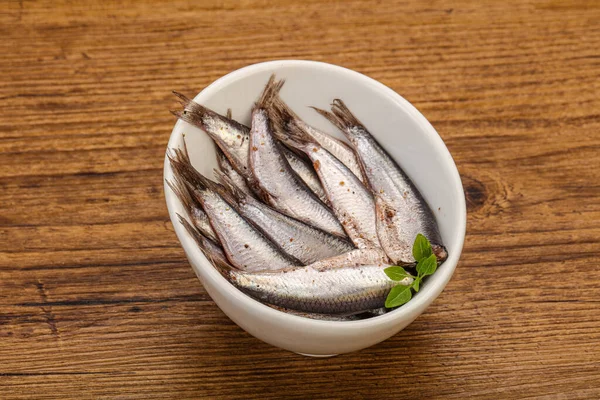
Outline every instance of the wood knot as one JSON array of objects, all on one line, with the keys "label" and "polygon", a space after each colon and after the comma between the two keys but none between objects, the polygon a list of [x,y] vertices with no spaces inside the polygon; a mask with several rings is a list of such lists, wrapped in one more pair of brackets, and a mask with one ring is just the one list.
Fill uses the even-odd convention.
[{"label": "wood knot", "polygon": [[461,176],[462,180],[464,189],[468,212],[472,212],[478,210],[486,203],[488,195],[485,185],[479,181],[467,176]]}]

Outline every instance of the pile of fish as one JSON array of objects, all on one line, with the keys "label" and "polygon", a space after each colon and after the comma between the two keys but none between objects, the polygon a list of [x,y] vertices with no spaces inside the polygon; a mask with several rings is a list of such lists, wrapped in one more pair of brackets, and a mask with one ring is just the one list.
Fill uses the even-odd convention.
[{"label": "pile of fish", "polygon": [[189,220],[179,214],[180,221],[195,239],[199,247],[226,279],[246,294],[268,305],[283,311],[312,318],[336,320],[352,320],[381,314],[389,291],[396,285],[411,285],[412,277],[393,282],[383,271],[390,265],[415,266],[412,250],[413,239],[420,233],[428,239],[439,262],[443,262],[447,256],[432,212],[412,182],[341,100],[335,99],[330,110],[314,109],[333,124],[348,138],[348,144],[307,124],[299,118],[281,98],[279,93],[285,81],[271,77],[252,110],[251,128],[231,119],[231,113],[221,115],[177,93],[184,109],[173,112],[177,117],[205,131],[215,141],[220,171],[215,170],[215,181],[205,177],[192,166],[186,147],[170,150],[168,155],[175,178],[168,183],[187,211]]}]

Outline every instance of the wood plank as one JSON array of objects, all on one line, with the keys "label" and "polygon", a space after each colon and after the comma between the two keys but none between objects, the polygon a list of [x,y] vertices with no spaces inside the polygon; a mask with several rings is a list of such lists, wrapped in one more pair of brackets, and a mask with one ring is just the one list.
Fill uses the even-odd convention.
[{"label": "wood plank", "polygon": [[[535,0],[500,2],[391,1],[385,2],[315,0],[296,2],[281,0],[134,2],[6,1],[0,1],[0,254],[0,391],[2,399],[99,398],[333,398],[486,398],[595,399],[600,397],[600,270],[596,267],[600,245],[600,55],[600,2]],[[171,90],[194,94],[220,76],[251,63],[284,58],[314,59],[339,64],[374,77],[407,98],[432,122],[448,146],[461,174],[468,204],[468,234],[462,259],[449,286],[426,312],[397,336],[366,350],[329,359],[307,359],[266,345],[241,330],[218,309],[196,279],[174,234],[164,203],[162,172],[165,147],[175,119],[167,111],[176,105]]]}]

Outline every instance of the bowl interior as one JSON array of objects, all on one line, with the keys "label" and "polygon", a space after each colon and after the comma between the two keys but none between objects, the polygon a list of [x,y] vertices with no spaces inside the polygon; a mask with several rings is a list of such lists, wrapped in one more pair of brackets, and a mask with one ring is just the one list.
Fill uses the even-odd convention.
[{"label": "bowl interior", "polygon": [[[230,107],[235,119],[249,126],[251,109],[272,72],[287,80],[281,92],[282,98],[308,123],[345,141],[343,134],[308,106],[314,106],[327,109],[334,98],[341,98],[410,177],[421,192],[436,216],[444,243],[449,251],[449,258],[427,282],[411,302],[391,313],[356,323],[368,323],[424,305],[427,297],[436,297],[450,278],[458,260],[463,244],[466,220],[464,197],[459,175],[450,154],[438,134],[423,116],[409,103],[389,88],[361,74],[344,68],[322,63],[302,61],[276,61],[251,66],[234,72],[216,81],[195,97],[196,101],[224,115]],[[212,170],[217,167],[213,143],[204,132],[182,121],[177,121],[168,147],[180,147],[184,133],[193,164],[203,175],[212,176]],[[169,212],[179,238],[188,256],[195,259],[202,267],[201,275],[209,276],[221,285],[229,285],[214,269],[179,225],[175,213],[183,213],[183,208],[169,189],[165,188]],[[169,179],[173,175],[167,162],[165,168],[165,178]],[[306,320],[310,323],[322,323],[323,321]],[[246,300],[256,303],[245,295]]]}]

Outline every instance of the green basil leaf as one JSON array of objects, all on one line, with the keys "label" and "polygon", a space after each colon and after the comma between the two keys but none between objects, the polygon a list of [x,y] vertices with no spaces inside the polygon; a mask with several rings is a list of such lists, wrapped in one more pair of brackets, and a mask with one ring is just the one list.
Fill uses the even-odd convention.
[{"label": "green basil leaf", "polygon": [[405,271],[403,267],[397,266],[390,266],[392,267],[385,268],[384,271],[389,278],[394,281],[400,281],[408,277],[413,277],[412,275]]},{"label": "green basil leaf", "polygon": [[419,289],[421,278],[419,277],[415,279],[412,285],[412,287],[415,291],[416,292],[420,291],[419,290]]},{"label": "green basil leaf", "polygon": [[392,288],[386,299],[385,304],[385,308],[392,308],[400,306],[406,303],[411,299],[412,295],[411,290],[411,286],[398,285]]},{"label": "green basil leaf", "polygon": [[433,274],[437,268],[437,257],[433,254],[424,259],[419,261],[416,268],[418,273],[420,277],[422,277]]},{"label": "green basil leaf", "polygon": [[425,258],[429,257],[432,253],[431,245],[427,238],[423,235],[419,233],[415,239],[413,246],[412,253],[416,261],[420,261]]}]

